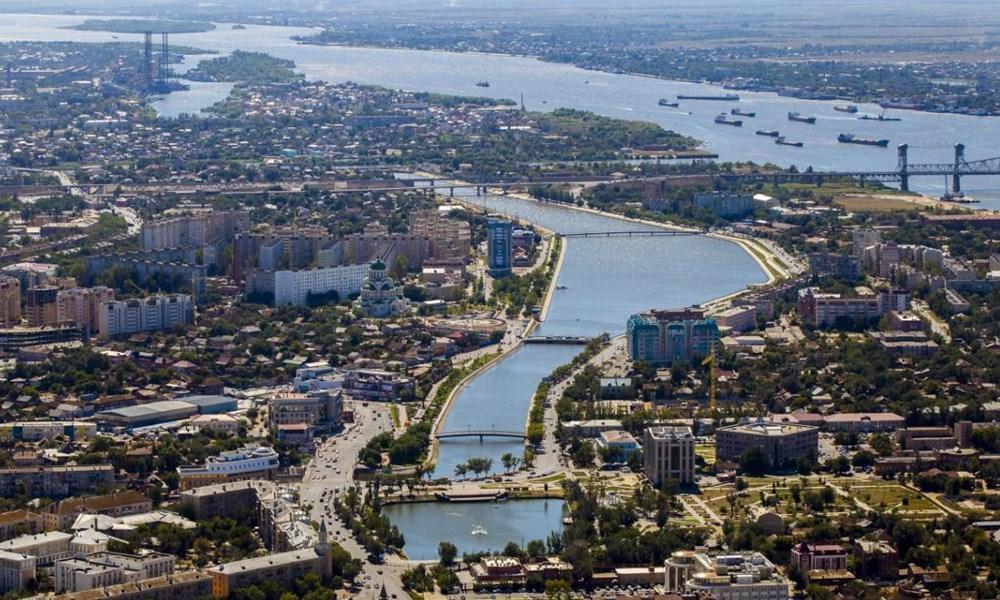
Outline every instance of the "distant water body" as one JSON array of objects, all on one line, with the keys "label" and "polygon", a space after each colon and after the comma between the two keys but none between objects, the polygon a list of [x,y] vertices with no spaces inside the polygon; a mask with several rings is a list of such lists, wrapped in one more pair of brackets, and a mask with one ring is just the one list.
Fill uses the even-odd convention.
[{"label": "distant water body", "polygon": [[[563,64],[549,63],[530,58],[468,53],[301,45],[290,36],[311,34],[311,29],[255,26],[237,30],[224,23],[211,32],[171,35],[171,42],[226,53],[239,49],[266,53],[293,60],[306,77],[334,82],[352,81],[406,90],[519,99],[523,92],[528,109],[544,111],[566,106],[618,118],[645,120],[700,139],[723,160],[743,160],[821,170],[892,170],[896,164],[895,145],[906,142],[911,146],[910,162],[951,162],[954,143],[965,143],[967,160],[1000,156],[1000,118],[899,111],[891,111],[901,122],[858,121],[858,115],[882,111],[877,105],[860,104],[857,116],[833,111],[834,102],[801,100],[768,93],[740,92],[741,102],[681,101],[679,108],[658,107],[658,98],[673,98],[678,94],[721,94],[721,87],[591,71]],[[54,15],[0,15],[0,40],[52,40],[102,42],[115,41],[110,33],[60,29],[89,17]],[[229,88],[197,85],[156,104],[164,116],[193,113],[226,96]],[[962,184],[968,194],[982,200],[981,208],[1000,209],[1000,177],[967,177]],[[745,118],[741,128],[713,124],[714,116],[735,106],[758,113],[756,118]],[[860,137],[889,138],[889,148],[838,144],[838,133],[852,133]],[[944,179],[917,178],[910,183],[913,190],[940,196],[945,190]],[[778,129],[791,140],[804,142],[804,148],[775,145],[772,138],[754,135],[756,129]],[[788,122],[787,113],[793,111],[818,117],[815,125]],[[118,40],[140,41],[141,36],[117,34]],[[180,71],[207,57],[190,57]],[[489,89],[474,86],[480,79],[489,79]]]}]

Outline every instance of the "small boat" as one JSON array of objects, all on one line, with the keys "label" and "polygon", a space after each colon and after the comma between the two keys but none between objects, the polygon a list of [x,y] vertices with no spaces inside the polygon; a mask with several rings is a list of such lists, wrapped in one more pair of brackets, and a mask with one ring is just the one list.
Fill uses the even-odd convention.
[{"label": "small boat", "polygon": [[739,108],[735,108],[730,111],[731,115],[742,116],[752,118],[756,118],[756,113],[751,111],[745,111]]},{"label": "small boat", "polygon": [[811,124],[815,124],[817,118],[813,116],[804,116],[797,112],[789,112],[787,115],[788,120],[791,121],[804,123]]},{"label": "small boat", "polygon": [[487,530],[480,525],[477,525],[472,529],[471,534],[475,536],[483,536],[488,534]]},{"label": "small boat", "polygon": [[853,114],[858,112],[858,107],[852,104],[847,106],[835,105],[833,108],[835,111]]},{"label": "small boat", "polygon": [[740,97],[738,95],[729,93],[731,94],[719,95],[677,95],[677,100],[695,100],[718,101],[739,101]]},{"label": "small boat", "polygon": [[965,196],[961,193],[954,195],[950,193],[947,193],[940,197],[941,201],[962,204],[967,204],[978,203],[980,200]]},{"label": "small boat", "polygon": [[840,143],[875,146],[882,147],[887,147],[889,143],[889,139],[879,139],[859,138],[852,134],[844,133],[839,134],[837,139]]},{"label": "small boat", "polygon": [[719,124],[728,125],[738,127],[742,127],[743,123],[742,120],[730,120],[725,113],[722,113],[714,119],[715,124]]},{"label": "small boat", "polygon": [[234,30],[244,30],[247,28],[243,25],[239,24],[236,24],[232,26],[233,31]]},{"label": "small boat", "polygon": [[666,99],[662,98],[658,101],[659,106],[665,107],[669,107],[674,108],[679,107],[679,102],[671,102]]},{"label": "small boat", "polygon": [[897,117],[889,117],[885,116],[885,109],[878,115],[864,114],[857,118],[860,120],[872,121],[893,122],[897,122],[903,120]]},{"label": "small boat", "polygon": [[758,135],[772,137],[779,137],[780,133],[778,130],[757,130],[756,133]]},{"label": "small boat", "polygon": [[488,81],[484,80],[480,80],[474,84],[478,87],[486,88],[490,87],[490,83]]},{"label": "small boat", "polygon": [[779,145],[789,146],[796,147],[803,147],[804,143],[800,141],[793,142],[787,140],[784,136],[780,136],[775,139],[775,143]]},{"label": "small boat", "polygon": [[568,287],[564,285],[559,285],[555,288],[558,290],[564,290],[568,289]]}]

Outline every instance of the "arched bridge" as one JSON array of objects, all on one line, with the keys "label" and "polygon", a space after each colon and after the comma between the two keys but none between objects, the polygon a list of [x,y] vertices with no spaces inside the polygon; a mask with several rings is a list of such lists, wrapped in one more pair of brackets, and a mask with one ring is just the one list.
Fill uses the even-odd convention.
[{"label": "arched bridge", "polygon": [[615,231],[601,231],[583,232],[560,234],[561,237],[568,238],[591,237],[624,237],[657,236],[688,236],[703,235],[704,231],[692,230],[675,230],[662,229],[658,230],[637,230]]},{"label": "arched bridge", "polygon": [[526,439],[526,434],[522,431],[510,431],[491,429],[471,429],[462,431],[440,432],[435,436],[437,440],[453,438],[478,437],[481,441],[486,437],[520,439]]}]

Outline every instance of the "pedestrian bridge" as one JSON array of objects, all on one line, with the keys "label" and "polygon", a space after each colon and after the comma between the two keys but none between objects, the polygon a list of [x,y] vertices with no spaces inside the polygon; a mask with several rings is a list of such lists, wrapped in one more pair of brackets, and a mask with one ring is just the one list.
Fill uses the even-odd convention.
[{"label": "pedestrian bridge", "polygon": [[523,343],[528,344],[554,344],[573,345],[586,344],[593,338],[580,336],[532,336],[523,339]]},{"label": "pedestrian bridge", "polygon": [[670,236],[670,237],[703,235],[706,232],[698,230],[680,230],[658,229],[653,229],[649,230],[636,230],[592,231],[560,234],[560,237],[569,238],[604,237],[634,237],[657,236]]},{"label": "pedestrian bridge", "polygon": [[437,440],[454,438],[477,437],[482,441],[484,438],[491,437],[495,438],[526,439],[525,431],[510,431],[491,429],[470,429],[465,430],[446,432],[440,432],[435,436]]}]

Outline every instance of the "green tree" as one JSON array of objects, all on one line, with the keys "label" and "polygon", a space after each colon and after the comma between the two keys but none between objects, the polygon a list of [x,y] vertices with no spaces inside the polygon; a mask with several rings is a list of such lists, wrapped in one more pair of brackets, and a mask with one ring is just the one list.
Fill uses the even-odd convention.
[{"label": "green tree", "polygon": [[451,567],[455,562],[457,555],[457,548],[453,543],[446,541],[439,542],[438,553],[440,560],[440,565],[443,567]]},{"label": "green tree", "polygon": [[761,476],[765,474],[770,466],[770,462],[765,452],[760,447],[751,447],[745,451],[741,456],[739,462],[740,471],[744,474],[752,476]]}]

